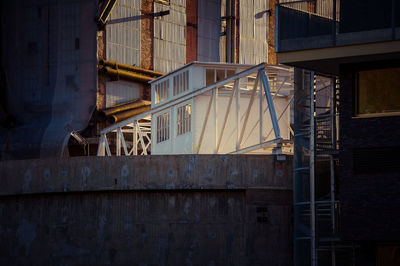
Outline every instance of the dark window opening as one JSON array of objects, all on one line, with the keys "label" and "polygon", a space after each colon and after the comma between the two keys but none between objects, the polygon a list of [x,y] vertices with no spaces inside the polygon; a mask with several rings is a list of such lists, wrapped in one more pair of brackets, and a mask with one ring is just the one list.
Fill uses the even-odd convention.
[{"label": "dark window opening", "polygon": [[400,112],[400,68],[386,68],[384,69],[376,69],[359,71],[357,77],[356,109],[356,115],[386,114]]}]

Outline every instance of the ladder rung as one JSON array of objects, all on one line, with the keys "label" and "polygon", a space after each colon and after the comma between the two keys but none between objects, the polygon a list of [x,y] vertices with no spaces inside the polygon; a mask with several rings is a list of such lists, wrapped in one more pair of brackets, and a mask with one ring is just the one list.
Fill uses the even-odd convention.
[{"label": "ladder rung", "polygon": [[310,135],[310,134],[309,130],[308,132],[300,133],[294,135],[294,137],[296,137]]},{"label": "ladder rung", "polygon": [[309,167],[301,167],[299,168],[295,168],[294,171],[301,171],[308,170],[311,168]]},{"label": "ladder rung", "polygon": [[307,236],[303,237],[296,237],[295,240],[308,240],[312,238],[310,237],[305,237]]}]

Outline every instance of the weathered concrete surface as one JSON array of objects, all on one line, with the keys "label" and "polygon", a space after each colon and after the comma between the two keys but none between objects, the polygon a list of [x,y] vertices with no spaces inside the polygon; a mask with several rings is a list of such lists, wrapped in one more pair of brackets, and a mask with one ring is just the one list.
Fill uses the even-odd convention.
[{"label": "weathered concrete surface", "polygon": [[129,158],[73,158],[65,160],[46,160],[10,161],[0,163],[0,265],[30,264],[37,265],[292,265],[292,200],[291,181],[292,173],[291,157],[281,162],[273,156],[239,156],[201,155],[197,156],[152,156]]},{"label": "weathered concrete surface", "polygon": [[0,195],[13,195],[49,192],[67,192],[86,191],[162,189],[239,189],[269,187],[291,189],[292,179],[291,157],[284,156],[282,161],[273,156],[245,155],[182,155],[154,156],[122,157],[75,157],[67,159],[56,159],[5,161],[0,163]]}]

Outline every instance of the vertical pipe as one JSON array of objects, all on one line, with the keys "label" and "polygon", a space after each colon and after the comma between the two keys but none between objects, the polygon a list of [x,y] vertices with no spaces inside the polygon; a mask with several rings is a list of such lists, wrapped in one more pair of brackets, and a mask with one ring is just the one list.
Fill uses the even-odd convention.
[{"label": "vertical pipe", "polygon": [[232,62],[232,41],[233,43],[232,36],[232,32],[233,28],[232,21],[232,0],[227,0],[226,3],[226,62]]},{"label": "vertical pipe", "polygon": [[310,204],[311,222],[311,236],[310,234],[311,240],[311,266],[317,266],[316,257],[316,243],[315,220],[315,105],[316,101],[315,97],[316,93],[315,87],[314,72],[310,72],[310,132]]},{"label": "vertical pipe", "polygon": [[275,39],[275,51],[276,53],[279,52],[279,47],[280,49],[279,43],[280,45],[279,37],[280,39],[279,32],[280,31],[279,28],[280,27],[279,20],[279,9],[280,7],[278,3],[276,4],[275,5],[275,24],[274,31]]}]

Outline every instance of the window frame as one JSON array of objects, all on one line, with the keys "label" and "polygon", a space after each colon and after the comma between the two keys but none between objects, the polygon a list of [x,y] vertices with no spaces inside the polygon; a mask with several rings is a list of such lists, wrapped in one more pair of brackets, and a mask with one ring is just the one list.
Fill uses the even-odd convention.
[{"label": "window frame", "polygon": [[400,64],[398,62],[386,61],[378,61],[380,62],[375,62],[362,65],[358,65],[353,68],[353,76],[352,74],[353,82],[353,111],[352,118],[358,119],[359,118],[368,118],[381,117],[396,116],[400,116],[400,111],[390,112],[372,113],[364,114],[359,112],[360,90],[359,77],[359,73],[363,71],[380,70],[392,68],[400,68]]},{"label": "window frame", "polygon": [[[179,136],[184,135],[191,132],[192,126],[192,104],[193,103],[189,102],[182,105],[176,107],[176,136]],[[189,113],[187,117],[184,115],[188,113],[187,108],[189,105]],[[182,114],[180,110],[184,110]],[[182,125],[181,129],[180,125]]]},{"label": "window frame", "polygon": [[[156,136],[157,144],[160,143],[167,141],[170,139],[170,135],[171,129],[170,131],[171,122],[170,111],[168,111],[157,115],[156,118]],[[167,118],[166,120],[164,119]]]}]

